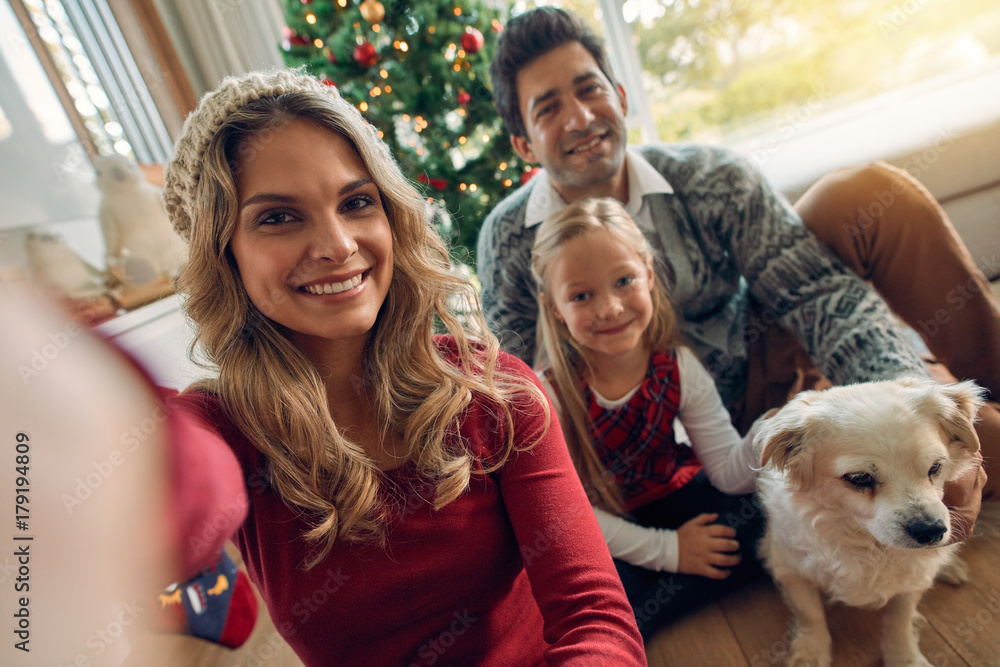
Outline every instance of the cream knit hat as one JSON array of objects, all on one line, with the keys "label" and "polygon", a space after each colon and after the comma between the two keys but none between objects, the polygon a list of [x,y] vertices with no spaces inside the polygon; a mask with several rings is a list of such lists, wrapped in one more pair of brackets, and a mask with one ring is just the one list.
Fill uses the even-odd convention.
[{"label": "cream knit hat", "polygon": [[182,134],[175,147],[175,156],[165,165],[165,184],[163,195],[166,210],[175,231],[188,242],[194,218],[195,200],[205,150],[228,116],[241,107],[262,97],[275,96],[290,92],[316,92],[333,96],[353,111],[353,106],[342,100],[336,88],[325,84],[300,70],[275,70],[253,71],[239,76],[225,78],[215,90],[206,94],[184,123]]}]

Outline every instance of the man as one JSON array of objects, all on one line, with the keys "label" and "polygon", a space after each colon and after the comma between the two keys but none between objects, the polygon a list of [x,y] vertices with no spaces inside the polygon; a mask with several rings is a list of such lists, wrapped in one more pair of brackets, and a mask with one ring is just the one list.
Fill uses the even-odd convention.
[{"label": "man", "polygon": [[[496,103],[518,155],[545,168],[531,182],[500,203],[483,224],[477,249],[484,310],[505,348],[531,364],[535,354],[536,290],[528,265],[537,223],[580,197],[609,196],[622,201],[665,261],[660,270],[680,313],[683,336],[715,378],[721,394],[741,432],[766,411],[823,374],[836,384],[930,374],[941,380],[954,380],[948,371],[979,382],[995,397],[1000,396],[1000,308],[989,294],[989,286],[937,203],[910,175],[884,164],[840,170],[818,182],[793,208],[771,188],[749,161],[724,149],[694,145],[651,145],[627,149],[624,119],[627,105],[624,89],[614,81],[601,41],[575,15],[547,6],[512,19],[505,27],[491,71]],[[992,404],[980,412],[979,432],[987,463],[1000,454],[1000,414]],[[897,314],[912,325],[930,322],[936,327],[923,326],[927,346],[941,362],[925,367],[880,294]],[[962,490],[974,496],[986,481],[982,472]],[[979,505],[973,500],[955,499],[975,516]]]}]

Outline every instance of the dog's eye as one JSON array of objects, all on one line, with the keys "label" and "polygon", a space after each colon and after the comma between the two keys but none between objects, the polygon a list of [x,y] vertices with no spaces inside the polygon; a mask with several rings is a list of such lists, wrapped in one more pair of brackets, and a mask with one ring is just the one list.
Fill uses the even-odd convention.
[{"label": "dog's eye", "polygon": [[878,483],[876,478],[872,475],[868,473],[859,472],[857,473],[848,473],[842,476],[843,480],[856,489],[868,491],[874,489]]},{"label": "dog's eye", "polygon": [[930,468],[928,472],[928,477],[931,478],[935,477],[941,470],[941,462],[939,461],[933,464]]}]

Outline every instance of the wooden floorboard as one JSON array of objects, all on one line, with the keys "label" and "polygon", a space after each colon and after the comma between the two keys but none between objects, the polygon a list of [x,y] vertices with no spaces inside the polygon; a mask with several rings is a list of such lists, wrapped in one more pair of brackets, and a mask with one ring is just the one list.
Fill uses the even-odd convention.
[{"label": "wooden floorboard", "polygon": [[651,664],[670,665],[692,665],[691,656],[695,655],[707,665],[725,665],[740,664],[745,659],[742,650],[732,633],[726,616],[718,604],[709,604],[697,614],[679,621],[647,643],[647,658]]},{"label": "wooden floorboard", "polygon": [[[791,617],[777,589],[769,582],[761,582],[734,592],[713,605],[660,632],[646,644],[650,667],[767,667],[784,664],[792,634]],[[965,545],[961,553],[972,574],[970,582],[957,587],[939,583],[924,596],[919,609],[928,622],[921,630],[921,649],[930,662],[939,667],[1000,667],[1000,502],[986,505],[975,537]],[[878,611],[853,609],[840,604],[829,604],[826,610],[834,646],[834,667],[880,667],[880,619]],[[740,648],[739,654],[732,650],[733,642]],[[720,624],[719,614],[726,620]]]},{"label": "wooden floorboard", "polygon": [[947,645],[932,654],[928,651],[928,658],[936,664],[959,664],[959,658],[971,665],[1000,665],[1000,536],[991,531],[974,540],[963,551],[961,556],[972,572],[972,580],[958,588],[940,584],[925,595],[920,608],[931,627],[947,640]]},{"label": "wooden floorboard", "polygon": [[725,598],[721,603],[734,636],[742,648],[746,663],[761,667],[780,664],[787,652],[792,635],[791,617],[778,591],[770,582],[761,581],[734,592]]}]

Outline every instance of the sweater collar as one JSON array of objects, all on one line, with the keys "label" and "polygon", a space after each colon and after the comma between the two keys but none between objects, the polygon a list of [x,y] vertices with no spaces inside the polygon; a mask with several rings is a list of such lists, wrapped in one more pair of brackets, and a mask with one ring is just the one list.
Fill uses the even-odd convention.
[{"label": "sweater collar", "polygon": [[[635,148],[627,147],[625,160],[629,186],[629,200],[624,207],[634,219],[638,216],[643,204],[644,196],[656,194],[673,194],[673,187]],[[568,205],[554,189],[546,171],[542,170],[531,181],[531,189],[526,208],[524,223],[525,227],[532,227],[538,225],[548,217],[560,211]]]}]

